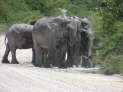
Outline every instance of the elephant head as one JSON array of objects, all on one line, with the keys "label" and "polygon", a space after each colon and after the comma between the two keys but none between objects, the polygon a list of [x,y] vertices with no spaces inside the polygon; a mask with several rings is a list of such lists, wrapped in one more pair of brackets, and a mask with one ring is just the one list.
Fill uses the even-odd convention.
[{"label": "elephant head", "polygon": [[84,36],[89,40],[87,42],[89,52],[88,50],[88,56],[91,56],[91,49],[93,44],[94,34],[91,29],[91,26],[89,21],[87,20],[89,19],[83,18],[85,19],[80,19],[82,28],[81,31],[83,35],[84,33]]},{"label": "elephant head", "polygon": [[83,18],[85,19],[80,19],[81,23],[81,51],[80,49],[81,53],[81,54],[86,62],[87,63],[89,64],[85,64],[85,66],[90,67],[90,62],[91,64],[90,58],[92,54],[92,47],[93,43],[94,35],[91,29],[91,26],[88,20],[89,19]]}]

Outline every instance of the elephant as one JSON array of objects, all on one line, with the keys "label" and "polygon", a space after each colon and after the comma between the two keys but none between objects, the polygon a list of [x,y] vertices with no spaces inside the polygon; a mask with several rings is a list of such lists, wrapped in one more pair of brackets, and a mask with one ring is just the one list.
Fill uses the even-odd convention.
[{"label": "elephant", "polygon": [[[6,48],[5,53],[2,60],[2,63],[9,63],[8,59],[8,55],[11,50],[12,58],[11,63],[13,64],[17,64],[19,63],[16,58],[16,49],[24,49],[33,48],[33,43],[32,36],[33,26],[28,24],[13,24],[9,29],[7,33],[6,32],[5,40]],[[34,52],[32,56],[32,61],[34,61]],[[7,43],[6,41],[7,38]],[[33,52],[33,49],[32,50]]]},{"label": "elephant", "polygon": [[88,19],[84,18],[86,19],[80,19],[81,23],[81,24],[83,27],[83,32],[81,34],[81,48],[80,52],[81,50],[82,62],[82,66],[87,67],[92,67],[93,66],[92,61],[92,49],[94,37],[94,34],[92,30],[91,29],[91,25]]},{"label": "elephant", "polygon": [[[51,64],[55,66],[64,67],[72,67],[73,64],[78,65],[82,64],[84,67],[88,67],[91,62],[90,63],[89,59],[91,55],[91,47],[90,47],[92,43],[92,33],[90,25],[87,20],[88,19],[74,18],[68,19],[57,17],[51,17],[49,18],[44,18],[39,20],[34,26],[33,34],[33,38],[35,54],[35,60],[34,65],[37,66],[45,66],[45,65],[49,67],[50,65]],[[81,59],[83,59],[83,62],[81,62]],[[67,54],[67,58],[66,56]]]},{"label": "elephant", "polygon": [[69,38],[67,46],[67,55],[68,53],[67,57],[68,56],[67,60],[66,64],[67,62],[66,66],[67,65],[66,67],[72,67],[72,66],[77,64],[77,62],[79,66],[78,59],[80,58],[78,58],[80,55],[80,49],[81,43],[80,45],[81,37],[81,33],[83,30],[82,29],[84,28],[82,28],[80,20],[79,20],[76,18],[71,17],[71,19],[70,17],[71,23],[68,25],[70,25],[70,29],[74,31],[71,32],[75,31],[73,32],[76,33],[73,37],[69,32],[69,37],[68,35]]},{"label": "elephant", "polygon": [[80,24],[81,28],[79,32],[78,30],[79,34],[78,32],[78,38],[79,38],[75,43],[74,41],[74,45],[70,47],[69,48],[69,52],[68,50],[69,56],[68,54],[69,58],[70,59],[68,59],[71,64],[71,66],[74,65],[78,65],[76,66],[82,65],[84,67],[90,67],[92,66],[91,57],[92,59],[91,54],[91,52],[93,43],[94,35],[91,29],[90,23],[89,23],[88,19],[76,18],[76,17],[72,19],[78,19],[76,20],[80,21],[81,25]]},{"label": "elephant", "polygon": [[[42,66],[50,67],[50,64],[55,65],[59,67],[64,67],[65,65],[65,54],[67,51],[67,47],[68,39],[70,38],[72,40],[74,39],[74,35],[76,35],[75,31],[74,30],[70,30],[71,25],[70,27],[69,23],[72,21],[67,19],[56,17],[48,17],[50,18],[45,18],[38,20],[34,26],[34,29],[32,33],[34,46],[35,54],[35,60],[34,65],[37,66],[41,67]],[[69,34],[71,34],[72,35],[68,37]]]}]

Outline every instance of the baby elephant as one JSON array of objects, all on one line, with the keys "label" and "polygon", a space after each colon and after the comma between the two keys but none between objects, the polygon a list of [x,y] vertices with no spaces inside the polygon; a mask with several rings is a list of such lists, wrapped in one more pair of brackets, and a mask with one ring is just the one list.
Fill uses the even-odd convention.
[{"label": "baby elephant", "polygon": [[[33,48],[33,44],[32,35],[33,25],[25,24],[16,24],[12,25],[9,29],[10,30],[6,33],[5,40],[6,48],[5,53],[2,60],[2,63],[9,63],[8,59],[8,55],[11,50],[12,58],[12,59],[11,63],[13,64],[17,64],[19,63],[16,58],[16,49],[24,49]],[[33,55],[32,56],[34,56],[34,54],[33,52]],[[32,62],[34,59],[34,57],[33,58]],[[7,38],[7,43],[6,41]]]}]

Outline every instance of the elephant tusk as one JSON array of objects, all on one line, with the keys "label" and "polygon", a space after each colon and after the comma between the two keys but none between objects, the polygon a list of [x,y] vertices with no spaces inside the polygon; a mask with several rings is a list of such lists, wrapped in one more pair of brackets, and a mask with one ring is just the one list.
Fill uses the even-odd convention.
[{"label": "elephant tusk", "polygon": [[65,57],[65,61],[67,61],[68,55],[66,51]]}]

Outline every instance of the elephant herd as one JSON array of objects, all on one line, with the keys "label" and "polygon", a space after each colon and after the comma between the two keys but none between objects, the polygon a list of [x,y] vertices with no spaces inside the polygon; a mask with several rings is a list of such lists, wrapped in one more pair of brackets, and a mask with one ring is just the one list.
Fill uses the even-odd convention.
[{"label": "elephant herd", "polygon": [[5,53],[2,60],[2,63],[9,63],[8,59],[8,55],[10,51],[12,55],[12,58],[11,63],[13,64],[17,64],[19,63],[16,58],[16,49],[25,49],[32,48],[32,64],[39,67],[51,67],[53,66],[63,68],[67,67],[71,67],[74,65],[78,66],[80,65],[84,67],[90,67],[92,66],[91,57],[91,52],[93,41],[93,33],[91,29],[90,23],[89,23],[88,19],[84,18],[74,17],[65,18],[59,17],[47,17],[34,21],[33,21],[28,24],[15,24],[11,26],[6,34],[5,39],[6,48]]}]

